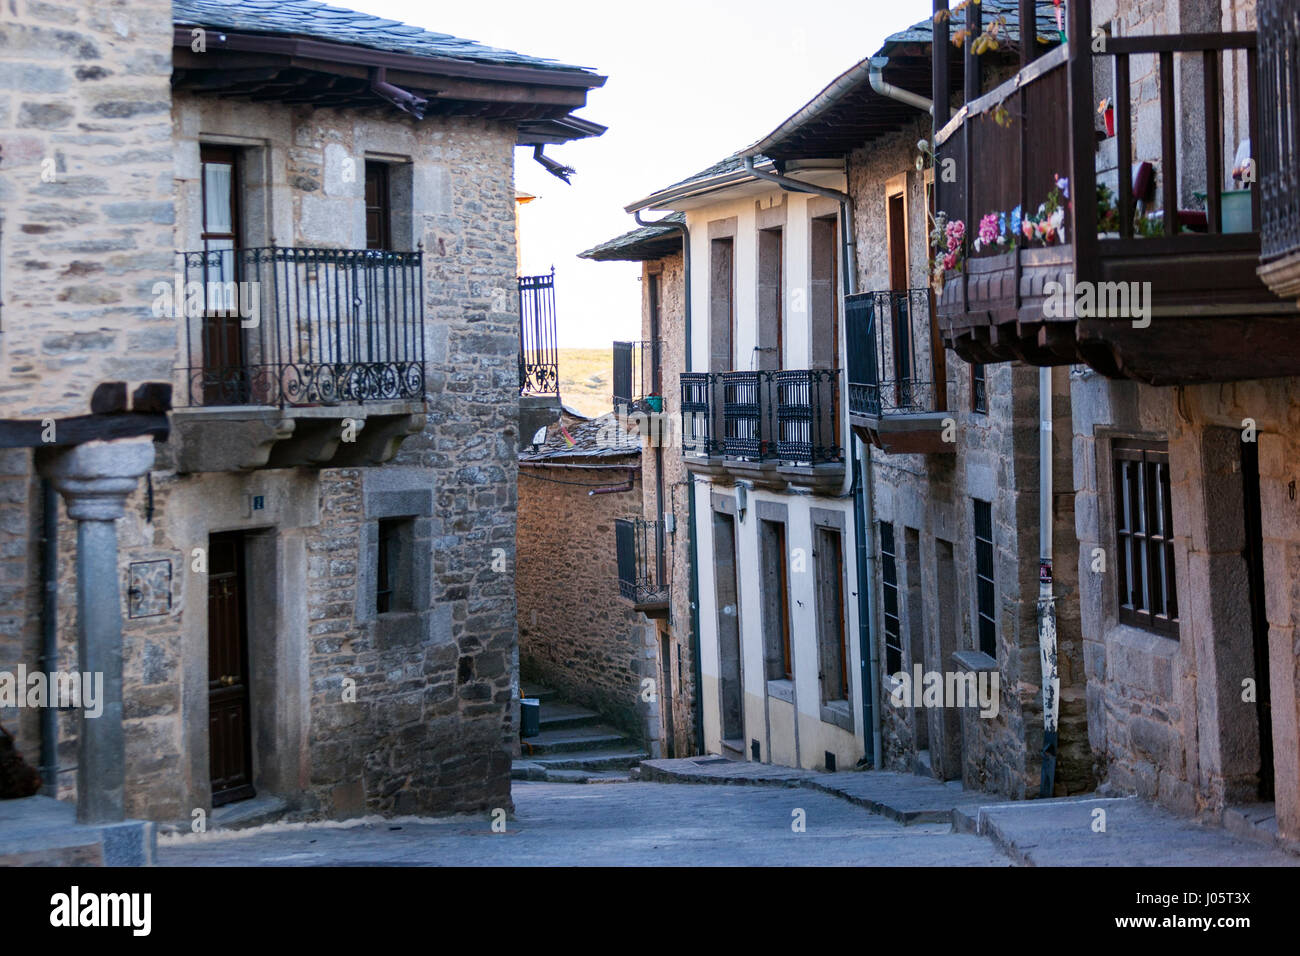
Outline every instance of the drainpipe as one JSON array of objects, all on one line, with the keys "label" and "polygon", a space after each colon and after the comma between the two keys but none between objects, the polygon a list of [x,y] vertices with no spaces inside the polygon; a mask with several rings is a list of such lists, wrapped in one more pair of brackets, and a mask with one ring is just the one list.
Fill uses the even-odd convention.
[{"label": "drainpipe", "polygon": [[[696,526],[695,480],[688,479],[688,527],[690,638],[695,692],[693,704],[695,747],[697,754],[705,754],[705,747],[701,701],[702,689],[702,666],[700,656],[700,636],[698,554]],[[684,371],[692,371],[691,354],[692,316],[690,231],[686,223],[673,224],[683,235],[684,336],[685,340]],[[645,220],[639,210],[633,214],[638,225],[645,227],[664,224]]]},{"label": "drainpipe", "polygon": [[[49,479],[41,479],[42,508],[41,583],[42,594],[40,670],[52,681],[57,665],[58,544],[58,494]],[[58,780],[58,710],[51,705],[40,710],[40,762],[45,794],[57,798]]]},{"label": "drainpipe", "polygon": [[1040,790],[1040,797],[1051,797],[1053,793],[1058,744],[1059,682],[1055,601],[1053,591],[1052,556],[1053,540],[1052,369],[1042,366],[1039,370],[1040,518],[1040,585],[1037,609],[1038,633],[1041,663],[1044,733]]},{"label": "drainpipe", "polygon": [[[876,579],[874,564],[876,553],[872,464],[869,449],[865,449],[864,463],[857,453],[852,454],[852,491],[854,498],[855,561],[858,592],[858,622],[861,668],[867,672],[862,677],[862,711],[865,749],[864,762],[882,769],[881,726],[880,710],[876,703],[879,681],[880,664],[875,643],[871,638],[872,602],[872,584]],[[843,269],[846,294],[857,292],[857,267],[854,204],[851,196],[846,192],[820,187],[756,168],[752,156],[745,156],[744,163],[746,171],[758,178],[772,182],[788,190],[815,194],[836,200],[840,204]],[[849,444],[856,449],[862,443],[854,439]],[[870,737],[864,732],[867,727],[871,728]]]},{"label": "drainpipe", "polygon": [[882,96],[890,98],[934,115],[934,105],[933,100],[889,83],[883,79],[883,71],[889,62],[889,58],[884,56],[870,58],[869,82],[873,90]]}]

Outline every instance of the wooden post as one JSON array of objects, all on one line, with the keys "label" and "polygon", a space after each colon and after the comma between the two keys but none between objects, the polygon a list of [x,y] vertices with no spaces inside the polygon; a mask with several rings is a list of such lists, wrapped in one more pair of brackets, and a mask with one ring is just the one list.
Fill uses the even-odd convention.
[{"label": "wooden post", "polygon": [[1022,69],[1027,66],[1039,56],[1036,23],[1036,5],[1035,0],[1019,0],[1019,29],[1021,49],[1020,56],[1020,64]]},{"label": "wooden post", "polygon": [[[933,131],[936,133],[945,126],[950,117],[950,83],[949,66],[950,26],[948,18],[944,16],[942,21],[932,21],[932,100],[934,105],[933,122]],[[934,0],[933,7],[935,15],[947,14],[949,7],[948,0]]]},{"label": "wooden post", "polygon": [[[1093,93],[1093,66],[1090,42],[1092,15],[1091,0],[1074,0],[1069,4],[1068,35],[1068,103],[1070,122],[1070,153],[1071,241],[1073,245],[1076,281],[1095,281],[1097,277],[1097,219],[1095,158],[1096,146]],[[1165,214],[1176,215],[1176,209]]]}]

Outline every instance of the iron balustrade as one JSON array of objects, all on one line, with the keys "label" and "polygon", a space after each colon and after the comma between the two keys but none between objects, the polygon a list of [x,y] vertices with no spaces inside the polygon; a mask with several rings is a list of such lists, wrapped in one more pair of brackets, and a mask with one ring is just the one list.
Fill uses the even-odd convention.
[{"label": "iron balustrade", "polygon": [[1260,136],[1257,151],[1260,170],[1261,244],[1262,257],[1265,261],[1300,252],[1300,90],[1300,11],[1291,0],[1261,0],[1258,10]]},{"label": "iron balustrade", "polygon": [[669,587],[665,567],[665,529],[662,521],[651,521],[639,518],[615,519],[616,551],[621,596],[637,604],[663,603],[668,600]]},{"label": "iron balustrade", "polygon": [[841,371],[837,369],[805,369],[797,370],[684,373],[680,375],[684,449],[686,454],[701,457],[719,456],[757,461],[776,460],[799,464],[818,464],[843,461],[843,447],[839,438],[839,386]]},{"label": "iron balustrade", "polygon": [[776,456],[784,461],[806,464],[817,464],[842,460],[842,450],[838,440],[839,429],[838,398],[839,370],[813,369],[809,370],[783,370],[770,373],[776,393]]},{"label": "iron balustrade", "polygon": [[713,400],[714,373],[702,373],[682,372],[679,377],[681,392],[681,408],[683,431],[683,449],[685,453],[701,457],[709,457],[721,453],[716,412],[721,409]]},{"label": "iron balustrade", "polygon": [[[931,342],[931,294],[928,288],[894,291],[874,291],[845,296],[845,310],[848,352],[848,389],[851,414],[877,418],[890,415],[923,413],[943,410]],[[888,371],[889,377],[882,377],[882,370]]]},{"label": "iron balustrade", "polygon": [[549,274],[518,277],[521,331],[519,358],[519,394],[559,394],[558,359],[554,273],[553,268]]},{"label": "iron balustrade", "polygon": [[649,341],[614,341],[613,346],[613,404],[616,409],[622,406],[633,406],[650,396],[658,393],[652,380],[657,362],[657,343]]},{"label": "iron balustrade", "polygon": [[181,253],[184,287],[177,290],[176,315],[185,315],[187,403],[191,405],[256,405],[287,406],[347,404],[391,400],[425,400],[422,252],[274,247],[219,249]]}]

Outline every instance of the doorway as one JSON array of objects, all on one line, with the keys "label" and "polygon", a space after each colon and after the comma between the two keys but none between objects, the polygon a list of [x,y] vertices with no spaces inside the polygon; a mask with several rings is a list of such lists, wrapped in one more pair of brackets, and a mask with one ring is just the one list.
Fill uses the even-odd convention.
[{"label": "doorway", "polygon": [[660,708],[664,717],[664,728],[666,743],[666,756],[670,759],[675,758],[675,728],[673,708],[673,690],[671,661],[672,651],[670,635],[665,631],[659,630],[660,684]]},{"label": "doorway", "polygon": [[1274,801],[1274,770],[1268,636],[1269,630],[1266,612],[1258,443],[1244,440],[1241,444],[1245,535],[1244,555],[1247,567],[1256,692],[1256,711],[1260,752],[1259,783],[1258,798],[1264,802]]},{"label": "doorway", "polygon": [[721,736],[724,745],[743,754],[744,749],[743,698],[741,679],[741,648],[736,561],[736,532],[734,516],[714,511],[714,547],[719,655],[719,696]]},{"label": "doorway", "polygon": [[253,797],[251,747],[246,585],[243,532],[212,534],[209,539],[208,610],[209,743],[211,788],[213,808]]}]

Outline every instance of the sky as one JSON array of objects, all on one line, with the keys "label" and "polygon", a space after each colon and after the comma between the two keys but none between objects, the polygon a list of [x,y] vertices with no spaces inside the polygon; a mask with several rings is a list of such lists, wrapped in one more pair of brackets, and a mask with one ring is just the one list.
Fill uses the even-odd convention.
[{"label": "sky", "polygon": [[531,55],[593,68],[609,79],[577,114],[610,127],[602,137],[546,148],[546,155],[578,170],[568,186],[533,161],[531,148],[516,151],[516,187],[538,196],[521,217],[522,270],[528,275],[556,269],[559,346],[605,348],[614,340],[640,338],[640,266],[633,263],[598,263],[576,258],[578,253],[637,226],[623,207],[663,186],[676,182],[759,140],[816,95],[841,72],[878,50],[885,37],[929,16],[931,0],[728,0],[660,0],[646,5],[615,0],[478,0],[472,3],[449,4],[419,0],[327,0],[338,5]]}]

